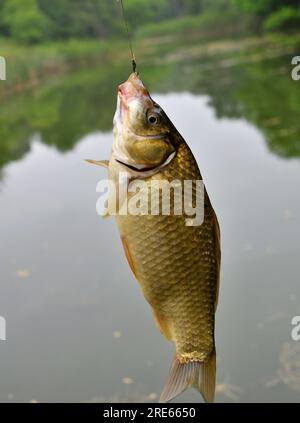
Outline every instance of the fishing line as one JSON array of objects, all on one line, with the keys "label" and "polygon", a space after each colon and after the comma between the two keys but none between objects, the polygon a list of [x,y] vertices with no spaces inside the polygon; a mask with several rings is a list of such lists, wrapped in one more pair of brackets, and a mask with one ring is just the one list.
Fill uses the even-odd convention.
[{"label": "fishing line", "polygon": [[122,11],[123,18],[126,31],[129,44],[129,46],[131,54],[133,71],[135,74],[137,66],[133,49],[132,39],[129,28],[128,22],[126,16],[125,9],[124,5],[123,0],[118,0],[116,1],[120,2]]}]

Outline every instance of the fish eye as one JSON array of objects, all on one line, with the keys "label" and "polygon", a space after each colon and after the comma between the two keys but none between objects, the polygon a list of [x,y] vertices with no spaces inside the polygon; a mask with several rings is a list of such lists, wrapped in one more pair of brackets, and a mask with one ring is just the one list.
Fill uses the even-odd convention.
[{"label": "fish eye", "polygon": [[159,116],[157,114],[151,113],[147,116],[148,123],[152,125],[154,125],[158,124],[159,120]]}]

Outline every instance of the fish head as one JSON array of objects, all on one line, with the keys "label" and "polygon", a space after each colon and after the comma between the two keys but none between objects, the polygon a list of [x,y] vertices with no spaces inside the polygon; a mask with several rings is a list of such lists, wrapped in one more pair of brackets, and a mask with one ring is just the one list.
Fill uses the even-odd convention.
[{"label": "fish head", "polygon": [[176,154],[176,146],[174,142],[174,134],[176,130],[171,122],[160,106],[153,100],[137,73],[132,73],[127,81],[118,87],[118,99],[117,108],[114,119],[114,141],[113,152],[115,157],[119,162],[136,171],[144,171],[154,169],[159,169],[170,162]]}]

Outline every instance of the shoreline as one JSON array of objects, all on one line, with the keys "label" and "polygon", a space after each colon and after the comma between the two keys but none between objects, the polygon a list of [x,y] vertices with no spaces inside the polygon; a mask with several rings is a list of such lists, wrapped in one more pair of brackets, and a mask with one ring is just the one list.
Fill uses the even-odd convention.
[{"label": "shoreline", "polygon": [[[63,43],[56,43],[34,46],[18,46],[14,43],[10,42],[4,47],[1,39],[0,50],[1,56],[5,57],[7,64],[7,80],[0,83],[0,98],[8,98],[16,94],[20,94],[40,86],[44,81],[65,75],[74,72],[96,66],[102,63],[106,65],[110,63],[113,67],[116,63],[123,63],[130,60],[126,41],[73,40]],[[150,61],[156,65],[160,63],[165,64],[211,58],[218,62],[218,66],[229,67],[258,60],[267,60],[278,56],[296,53],[300,54],[300,33],[289,35],[275,33],[262,36],[250,36],[237,39],[228,38],[205,41],[193,37],[190,45],[186,46],[179,43],[175,35],[164,37],[147,38],[139,41],[135,40],[135,46],[136,56],[142,59],[139,63],[148,65]]]}]

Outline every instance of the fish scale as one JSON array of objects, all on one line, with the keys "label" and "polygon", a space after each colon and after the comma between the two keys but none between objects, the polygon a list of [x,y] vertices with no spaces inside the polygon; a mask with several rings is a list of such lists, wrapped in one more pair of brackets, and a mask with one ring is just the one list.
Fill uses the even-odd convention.
[{"label": "fish scale", "polygon": [[[177,358],[184,363],[187,359],[196,360],[205,360],[214,350],[214,311],[217,293],[216,242],[212,237],[216,218],[207,196],[204,221],[201,226],[186,226],[185,216],[150,216],[117,216],[117,221],[122,238],[126,240],[136,272],[136,276],[146,298],[159,317],[168,323],[172,337],[176,345]],[[194,158],[185,142],[181,140],[181,145],[172,164],[161,172],[145,179],[150,193],[151,181],[156,180],[200,180],[201,176]],[[171,201],[171,212],[173,206]]]}]

